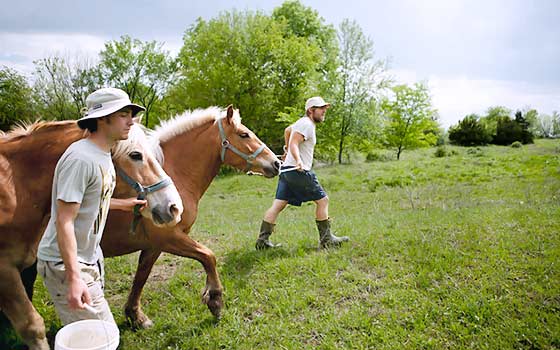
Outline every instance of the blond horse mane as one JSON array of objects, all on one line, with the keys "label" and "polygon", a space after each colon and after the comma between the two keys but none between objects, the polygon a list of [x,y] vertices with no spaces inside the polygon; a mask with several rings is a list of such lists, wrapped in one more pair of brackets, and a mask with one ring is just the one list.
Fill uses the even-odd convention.
[{"label": "blond horse mane", "polygon": [[5,141],[9,141],[15,139],[29,136],[41,130],[57,126],[70,124],[72,123],[76,123],[76,121],[50,121],[36,120],[38,121],[30,122],[22,121],[12,127],[12,129],[6,132],[0,132],[0,137],[4,138]]},{"label": "blond horse mane", "polygon": [[[197,109],[193,111],[187,111],[172,118],[161,122],[150,134],[151,138],[155,139],[158,143],[167,141],[172,138],[193,129],[206,123],[212,121],[225,117],[226,110],[214,106],[204,109]],[[232,120],[236,128],[241,124],[241,119],[238,110],[234,110],[234,112]]]}]

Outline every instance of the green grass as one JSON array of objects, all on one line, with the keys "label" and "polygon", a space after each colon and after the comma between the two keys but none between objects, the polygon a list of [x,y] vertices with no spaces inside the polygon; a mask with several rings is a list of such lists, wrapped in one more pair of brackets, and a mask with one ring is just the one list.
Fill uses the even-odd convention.
[{"label": "green grass", "polygon": [[[107,260],[108,296],[121,331],[122,349],[463,349],[560,349],[560,236],[560,141],[539,141],[535,144],[518,148],[492,146],[479,148],[446,147],[452,154],[446,157],[434,157],[434,149],[405,152],[399,161],[374,162],[321,168],[316,171],[331,200],[330,209],[336,234],[351,236],[351,241],[338,250],[318,251],[318,235],[314,221],[314,204],[306,204],[299,208],[288,207],[280,216],[273,241],[283,243],[283,248],[259,253],[253,249],[262,214],[272,202],[276,181],[260,177],[230,176],[215,180],[202,201],[198,220],[190,236],[214,250],[225,291],[225,307],[222,320],[216,322],[199,298],[205,279],[202,267],[195,261],[164,255],[158,261],[158,271],[150,278],[143,295],[144,310],[156,324],[152,329],[134,332],[125,325],[122,310],[135,267],[137,254]],[[35,303],[44,317],[51,336],[59,326],[43,287],[38,282]],[[160,277],[171,268],[176,269],[171,278]]]}]

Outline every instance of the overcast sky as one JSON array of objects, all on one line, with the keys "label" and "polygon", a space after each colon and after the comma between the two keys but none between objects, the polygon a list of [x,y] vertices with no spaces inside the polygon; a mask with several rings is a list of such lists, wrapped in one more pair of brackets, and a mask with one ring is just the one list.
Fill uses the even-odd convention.
[{"label": "overcast sky", "polygon": [[[375,0],[302,0],[302,3],[317,10],[327,23],[337,27],[344,18],[354,18],[374,43],[377,59],[389,58],[391,73],[401,83],[428,82],[434,106],[439,110],[441,124],[447,127],[470,113],[483,114],[489,106],[502,105],[514,110],[532,107],[545,114],[560,110],[560,0],[401,0],[385,1]],[[121,35],[129,35],[134,38],[163,42],[171,53],[176,54],[181,46],[183,33],[199,17],[209,19],[217,16],[220,12],[232,10],[259,10],[269,14],[276,7],[282,4],[283,0],[214,0],[196,1],[174,0],[148,1],[144,0],[124,1],[29,0],[25,1],[0,0],[0,65],[8,66],[28,75],[33,71],[33,60],[56,54],[81,54],[96,57],[106,41],[119,39]]]}]

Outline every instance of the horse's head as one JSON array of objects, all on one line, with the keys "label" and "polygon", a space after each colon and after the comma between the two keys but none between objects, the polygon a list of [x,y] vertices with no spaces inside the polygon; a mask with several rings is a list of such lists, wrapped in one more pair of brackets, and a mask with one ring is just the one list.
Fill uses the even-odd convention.
[{"label": "horse's head", "polygon": [[183,210],[183,204],[180,196],[174,184],[164,171],[154,155],[152,148],[141,126],[135,123],[130,130],[128,139],[118,142],[112,153],[118,180],[114,195],[119,197],[136,195],[147,200],[147,208],[141,211],[142,216],[154,222],[155,226],[173,226],[180,221]]},{"label": "horse's head", "polygon": [[258,173],[270,178],[279,174],[280,161],[272,151],[249,129],[245,125],[241,124],[241,120],[238,110],[234,110],[230,104],[227,108],[225,117],[217,120],[222,147],[221,154],[221,158],[222,162],[247,172],[251,172]]}]

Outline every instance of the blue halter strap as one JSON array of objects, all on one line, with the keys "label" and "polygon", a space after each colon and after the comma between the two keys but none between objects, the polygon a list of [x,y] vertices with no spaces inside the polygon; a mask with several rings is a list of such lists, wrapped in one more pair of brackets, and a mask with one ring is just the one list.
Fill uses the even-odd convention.
[{"label": "blue halter strap", "polygon": [[217,120],[218,124],[222,147],[221,152],[221,161],[224,162],[225,158],[225,153],[228,149],[242,158],[247,161],[247,165],[245,169],[245,172],[249,171],[253,164],[253,162],[257,157],[266,147],[264,143],[254,152],[251,154],[247,154],[240,151],[227,140],[222,123],[223,117]]},{"label": "blue halter strap", "polygon": [[[149,186],[144,186],[137,182],[127,175],[124,171],[117,167],[116,166],[116,171],[119,176],[129,185],[137,192],[137,199],[145,200],[148,194],[159,190],[173,184],[172,180],[167,176],[162,179],[156,183]],[[139,222],[140,222],[141,216],[140,209],[141,205],[137,204],[134,208],[134,217],[132,222],[131,227],[129,232],[134,235]],[[144,228],[145,235],[146,233]]]}]

